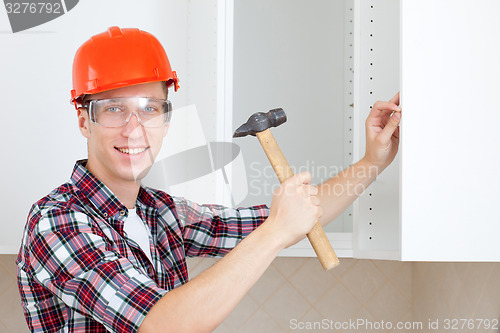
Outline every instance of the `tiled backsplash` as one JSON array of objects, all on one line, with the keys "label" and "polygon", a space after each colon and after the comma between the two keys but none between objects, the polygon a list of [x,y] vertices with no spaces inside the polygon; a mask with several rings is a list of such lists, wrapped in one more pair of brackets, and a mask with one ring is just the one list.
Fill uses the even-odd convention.
[{"label": "tiled backsplash", "polygon": [[[499,322],[500,316],[500,263],[435,263],[424,262],[413,264],[413,303],[415,311],[415,319],[425,323],[423,333],[438,332],[435,327],[429,327],[429,323],[438,324],[439,332],[482,332],[496,333],[500,332],[500,326]],[[497,325],[494,329],[486,329],[488,323]],[[445,330],[447,326],[454,329]]]},{"label": "tiled backsplash", "polygon": [[[215,332],[318,332],[334,331],[328,328],[333,327],[336,332],[346,332],[350,330],[335,329],[335,323],[346,323],[359,320],[373,323],[380,320],[397,322],[411,319],[413,314],[411,301],[412,286],[411,282],[412,264],[399,262],[347,259],[341,259],[341,265],[325,273],[316,258],[277,258],[264,275],[233,312]],[[191,266],[196,270],[197,265],[207,265],[206,261],[211,259],[195,259],[190,261]],[[307,328],[315,324],[320,327],[316,330]]]},{"label": "tiled backsplash", "polygon": [[[373,260],[341,259],[341,265],[328,272],[324,272],[316,258],[277,258],[240,304],[216,331],[217,333],[234,332],[250,332],[254,333],[277,332],[440,332],[444,329],[444,319],[473,319],[478,324],[480,319],[498,319],[500,314],[500,263],[410,263]],[[0,332],[27,332],[26,326],[20,305],[16,282],[15,255],[0,255]],[[188,259],[190,274],[192,278],[215,263],[217,259]],[[404,324],[422,323],[422,328],[392,330],[376,329],[383,319],[384,324],[400,322]],[[435,323],[439,319],[440,330],[429,328],[429,322]],[[482,327],[469,332],[500,332],[496,330],[486,330]],[[335,325],[344,324],[345,329],[335,329]],[[355,323],[359,325],[354,329],[345,325]],[[466,330],[453,330],[458,333]]]},{"label": "tiled backsplash", "polygon": [[19,294],[16,279],[16,267],[15,265],[16,255],[0,255],[0,332],[27,332],[28,330],[21,307]]}]

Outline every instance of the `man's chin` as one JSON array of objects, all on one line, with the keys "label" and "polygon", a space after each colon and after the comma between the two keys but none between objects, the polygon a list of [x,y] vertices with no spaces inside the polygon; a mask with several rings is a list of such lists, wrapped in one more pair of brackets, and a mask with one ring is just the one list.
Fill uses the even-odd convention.
[{"label": "man's chin", "polygon": [[134,181],[138,183],[140,183],[141,182],[143,178],[145,178],[152,166],[153,165],[150,165],[146,167],[137,167],[131,168],[123,172],[122,175],[123,178],[129,181]]}]

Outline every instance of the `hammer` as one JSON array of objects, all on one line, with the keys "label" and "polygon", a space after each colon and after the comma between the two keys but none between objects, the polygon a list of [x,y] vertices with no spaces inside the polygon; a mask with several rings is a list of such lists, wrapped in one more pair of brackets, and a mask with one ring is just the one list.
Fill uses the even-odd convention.
[{"label": "hammer", "polygon": [[[257,136],[281,184],[293,175],[293,172],[283,154],[269,128],[278,126],[287,121],[286,114],[282,108],[277,108],[266,113],[260,112],[254,114],[242,125],[235,131],[233,137],[241,137],[249,135]],[[307,235],[307,236],[321,264],[326,271],[338,265],[339,261],[321,225],[317,221],[315,225]]]}]

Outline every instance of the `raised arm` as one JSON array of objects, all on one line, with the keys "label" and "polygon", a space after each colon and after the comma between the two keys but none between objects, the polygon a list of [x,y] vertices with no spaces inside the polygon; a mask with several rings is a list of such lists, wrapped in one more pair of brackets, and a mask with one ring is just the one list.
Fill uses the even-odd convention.
[{"label": "raised arm", "polygon": [[261,276],[281,249],[291,245],[303,238],[313,225],[322,212],[317,194],[317,188],[309,185],[312,176],[308,173],[301,173],[291,178],[275,191],[268,219],[224,257],[213,266],[186,284],[169,292],[156,303],[147,315],[140,327],[139,333],[158,332],[211,332],[225,319],[249,290]]},{"label": "raised arm", "polygon": [[399,107],[399,92],[390,101],[386,102],[376,102],[365,122],[366,132],[366,153],[362,159],[325,182],[319,185],[319,196],[323,210],[323,215],[320,219],[320,223],[324,225],[332,221],[353,203],[374,180],[393,160],[398,150],[399,142],[399,126],[401,115],[401,110]]}]

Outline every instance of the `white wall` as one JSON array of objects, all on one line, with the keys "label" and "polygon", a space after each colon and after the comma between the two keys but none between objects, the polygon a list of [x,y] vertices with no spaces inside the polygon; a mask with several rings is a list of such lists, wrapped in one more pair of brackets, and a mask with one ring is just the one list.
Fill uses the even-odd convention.
[{"label": "white wall", "polygon": [[22,232],[30,206],[60,184],[68,180],[75,161],[86,157],[86,142],[77,129],[76,112],[70,101],[72,60],[76,49],[92,35],[106,30],[109,26],[116,25],[123,27],[139,27],[156,35],[165,47],[173,68],[179,74],[181,87],[178,93],[171,93],[171,99],[176,107],[185,106],[188,102],[187,25],[188,1],[168,0],[143,0],[139,2],[131,0],[86,0],[79,2],[77,6],[66,14],[46,24],[15,34],[11,33],[9,22],[3,5],[0,10],[0,48],[1,52],[0,71],[0,86],[2,105],[2,129],[0,133],[2,156],[0,167],[0,209],[2,213],[0,220],[0,253],[16,253],[19,247]]}]

